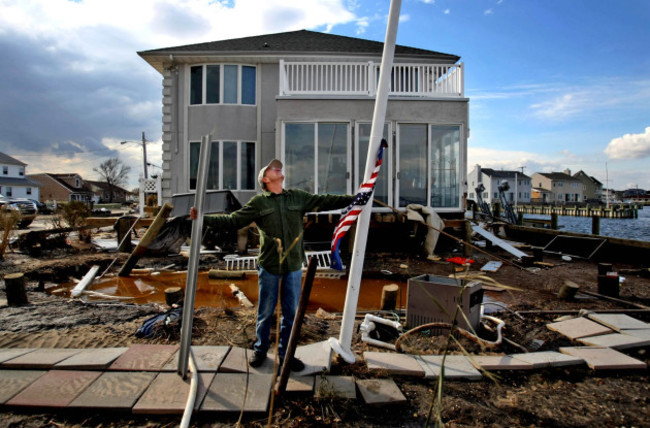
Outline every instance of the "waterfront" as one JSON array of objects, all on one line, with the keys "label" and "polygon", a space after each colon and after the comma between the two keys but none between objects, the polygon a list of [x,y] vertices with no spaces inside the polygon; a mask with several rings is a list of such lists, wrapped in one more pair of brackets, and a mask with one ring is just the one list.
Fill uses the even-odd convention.
[{"label": "waterfront", "polygon": [[[600,218],[600,235],[607,236],[645,241],[650,241],[650,207],[646,207],[638,210],[638,218],[632,219],[620,219]],[[580,233],[591,234],[592,221],[591,217],[558,216],[558,226],[563,230]],[[525,214],[524,219],[550,219],[549,215]]]}]

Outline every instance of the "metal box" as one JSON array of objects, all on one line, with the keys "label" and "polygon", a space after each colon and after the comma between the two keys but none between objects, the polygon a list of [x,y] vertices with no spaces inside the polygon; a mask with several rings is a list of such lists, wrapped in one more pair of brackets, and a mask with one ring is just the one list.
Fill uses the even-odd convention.
[{"label": "metal box", "polygon": [[[408,279],[407,305],[406,314],[408,327],[413,328],[425,324],[441,322],[450,324],[460,301],[460,310],[457,316],[457,326],[469,330],[467,319],[472,329],[476,329],[480,321],[481,311],[481,304],[483,300],[483,293],[481,281],[469,281],[434,275],[426,274]],[[461,315],[461,310],[465,315]],[[465,287],[463,291],[461,286]]]}]

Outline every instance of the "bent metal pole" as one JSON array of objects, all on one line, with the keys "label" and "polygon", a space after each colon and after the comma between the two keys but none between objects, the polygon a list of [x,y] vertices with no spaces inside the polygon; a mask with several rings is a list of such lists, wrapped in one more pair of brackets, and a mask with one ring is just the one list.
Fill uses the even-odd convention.
[{"label": "bent metal pole", "polygon": [[187,374],[191,344],[191,339],[197,279],[202,231],[205,194],[211,150],[211,145],[212,135],[210,134],[202,137],[200,151],[196,188],[194,202],[194,206],[197,212],[197,217],[192,223],[191,240],[184,302],[182,316],[181,333],[178,364],[178,373],[184,380]]},{"label": "bent metal pole", "polygon": [[[351,348],[351,343],[357,306],[368,232],[372,203],[367,203],[359,216],[355,236],[348,284],[339,339],[331,338],[328,341],[333,350],[349,363],[355,363],[355,358]],[[379,77],[379,81],[374,110],[363,183],[370,179],[375,163],[375,158],[382,139],[390,82],[399,17],[401,5],[401,0],[392,0],[391,3]]]}]

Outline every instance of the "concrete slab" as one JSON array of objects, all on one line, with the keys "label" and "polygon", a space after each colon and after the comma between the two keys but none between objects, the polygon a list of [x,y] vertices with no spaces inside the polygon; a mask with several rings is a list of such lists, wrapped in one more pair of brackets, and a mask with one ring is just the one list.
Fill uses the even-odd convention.
[{"label": "concrete slab", "polygon": [[314,389],[314,376],[298,376],[290,375],[287,383],[286,390],[287,393],[313,393]]},{"label": "concrete slab", "polygon": [[50,370],[27,387],[21,392],[6,402],[6,405],[13,406],[38,407],[54,407],[63,408],[68,406],[74,399],[100,376],[102,372],[90,371]]},{"label": "concrete slab", "polygon": [[[471,363],[465,356],[459,355],[448,355],[444,361],[444,369],[445,379],[453,379],[478,380],[482,379],[482,375]],[[425,372],[425,378],[432,379],[440,376],[443,359],[443,355],[420,355],[415,357],[421,365]]]},{"label": "concrete slab", "polygon": [[[192,350],[197,368],[198,372],[214,372],[218,371],[219,367],[230,350],[230,346],[192,346]],[[171,360],[164,366],[164,370],[169,371],[177,371],[178,365],[178,352],[176,352]]]},{"label": "concrete slab", "polygon": [[56,364],[80,352],[80,349],[50,348],[40,348],[6,361],[1,364],[2,367],[7,368],[36,369],[47,369],[51,368]]},{"label": "concrete slab", "polygon": [[315,397],[318,398],[334,398],[333,397],[345,399],[356,399],[356,386],[354,378],[351,376],[317,376],[315,379]]},{"label": "concrete slab", "polygon": [[0,363],[17,357],[28,353],[33,351],[37,348],[11,348],[9,349],[0,349]]},{"label": "concrete slab", "polygon": [[626,314],[603,314],[596,313],[587,315],[589,318],[614,330],[620,332],[621,330],[644,329],[650,329],[650,324],[647,323],[634,318]]},{"label": "concrete slab", "polygon": [[74,400],[70,403],[69,407],[107,409],[122,411],[130,410],[141,395],[151,383],[156,376],[156,373],[150,372],[105,372]]},{"label": "concrete slab", "polygon": [[54,368],[59,369],[92,370],[101,370],[106,368],[126,351],[129,349],[126,347],[120,347],[116,348],[101,348],[85,349],[74,355],[54,365]]},{"label": "concrete slab", "polygon": [[178,345],[133,345],[108,367],[109,370],[124,371],[160,371],[171,358],[178,348]]},{"label": "concrete slab", "polygon": [[[190,389],[191,381],[191,375],[188,373],[187,379],[184,379],[176,373],[165,372],[158,374],[133,407],[133,413],[144,414],[183,414]],[[195,402],[194,409],[198,411],[210,384],[215,376],[215,372],[200,372],[198,375],[199,380]]]},{"label": "concrete slab", "polygon": [[272,375],[261,374],[225,373],[217,373],[209,387],[200,409],[202,411],[231,412],[239,412],[243,409],[244,412],[266,412],[268,407],[273,381]]},{"label": "concrete slab", "polygon": [[650,337],[646,339],[626,334],[614,333],[612,334],[590,337],[579,339],[579,342],[589,346],[606,347],[617,349],[626,349],[642,347],[650,345]]},{"label": "concrete slab", "polygon": [[241,348],[242,347],[232,347],[222,362],[219,368],[219,372],[230,373],[245,373],[249,370],[248,363],[248,358],[253,354],[253,350]]},{"label": "concrete slab", "polygon": [[500,356],[478,355],[476,356],[472,356],[471,361],[477,364],[482,368],[489,371],[510,370],[529,370],[534,368],[533,364],[516,359],[510,356]]},{"label": "concrete slab", "polygon": [[622,330],[621,333],[624,334],[629,335],[640,338],[649,339],[650,339],[650,329],[634,329],[632,330]]},{"label": "concrete slab", "polygon": [[635,359],[613,349],[604,347],[567,347],[559,349],[562,353],[576,357],[581,358],[586,361],[587,365],[594,370],[615,369],[619,370],[624,369],[643,369],[647,368],[646,363]]},{"label": "concrete slab", "polygon": [[424,369],[412,355],[404,354],[400,354],[392,352],[364,352],[363,356],[368,368],[370,372],[385,372],[389,375],[399,375],[421,377],[425,376]]},{"label": "concrete slab", "polygon": [[399,388],[392,379],[364,379],[356,382],[360,392],[366,404],[371,405],[395,405],[407,403],[407,399],[402,393]]},{"label": "concrete slab", "polygon": [[40,370],[0,370],[0,404],[3,404],[20,392],[44,374],[46,373],[46,371]]},{"label": "concrete slab", "polygon": [[556,367],[585,364],[583,359],[553,351],[546,351],[542,352],[539,352],[516,354],[509,355],[517,360],[532,364],[535,369],[551,367]]},{"label": "concrete slab", "polygon": [[612,333],[613,331],[609,328],[583,317],[579,317],[573,319],[547,324],[548,328],[572,339],[577,339],[586,337]]},{"label": "concrete slab", "polygon": [[306,345],[296,347],[295,357],[300,359],[305,365],[305,369],[299,372],[296,372],[297,375],[308,375],[329,372],[331,367],[332,353],[331,347],[327,341],[321,341]]}]

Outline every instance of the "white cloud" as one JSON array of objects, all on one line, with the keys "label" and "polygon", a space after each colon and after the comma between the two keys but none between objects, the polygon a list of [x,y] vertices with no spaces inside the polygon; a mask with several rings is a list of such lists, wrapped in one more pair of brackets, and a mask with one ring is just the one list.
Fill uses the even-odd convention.
[{"label": "white cloud", "polygon": [[610,159],[638,159],[650,157],[650,127],[647,127],[644,133],[636,134],[626,134],[621,137],[618,137],[611,140],[605,150],[605,152]]},{"label": "white cloud", "polygon": [[494,13],[493,9],[489,8],[491,9],[488,9],[484,11],[484,15],[492,15]]},{"label": "white cloud", "polygon": [[445,9],[443,13],[446,15],[449,15],[450,13],[450,9],[448,8],[446,9]]}]

